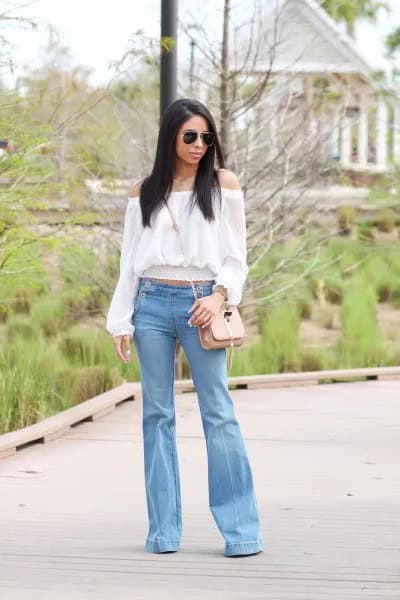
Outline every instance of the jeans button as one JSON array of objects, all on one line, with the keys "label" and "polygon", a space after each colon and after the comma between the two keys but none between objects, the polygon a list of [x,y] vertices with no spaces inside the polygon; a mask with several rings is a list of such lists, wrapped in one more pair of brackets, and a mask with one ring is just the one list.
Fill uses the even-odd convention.
[{"label": "jeans button", "polygon": [[151,284],[151,282],[150,281],[146,281],[145,284],[146,286],[150,286]]}]

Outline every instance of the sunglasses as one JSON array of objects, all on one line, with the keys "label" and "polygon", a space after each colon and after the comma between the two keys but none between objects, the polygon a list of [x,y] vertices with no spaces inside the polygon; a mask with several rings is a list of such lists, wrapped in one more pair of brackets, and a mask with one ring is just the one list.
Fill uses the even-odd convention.
[{"label": "sunglasses", "polygon": [[205,144],[209,147],[213,145],[215,141],[215,134],[212,132],[198,132],[194,130],[187,130],[183,132],[182,139],[185,144],[192,144],[197,140],[199,135]]}]

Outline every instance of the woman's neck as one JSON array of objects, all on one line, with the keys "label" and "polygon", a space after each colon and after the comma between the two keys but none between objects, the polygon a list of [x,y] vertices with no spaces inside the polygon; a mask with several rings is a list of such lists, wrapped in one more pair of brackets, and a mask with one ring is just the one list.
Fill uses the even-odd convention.
[{"label": "woman's neck", "polygon": [[189,179],[191,178],[195,178],[198,169],[198,165],[190,165],[177,161],[175,165],[174,172],[174,178],[181,180]]}]

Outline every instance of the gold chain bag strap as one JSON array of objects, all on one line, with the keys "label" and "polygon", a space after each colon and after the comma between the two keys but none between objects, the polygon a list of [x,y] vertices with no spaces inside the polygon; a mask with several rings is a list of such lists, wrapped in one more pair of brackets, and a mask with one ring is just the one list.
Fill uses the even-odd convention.
[{"label": "gold chain bag strap", "polygon": [[[243,322],[237,306],[233,306],[225,307],[225,302],[210,324],[203,328],[199,326],[198,328],[200,343],[204,349],[216,349],[225,347],[229,348],[228,371],[231,369],[233,360],[233,348],[241,346],[245,338],[245,331]],[[183,243],[179,231],[179,227],[176,222],[168,204],[166,204],[168,210],[170,214],[173,225],[181,245],[183,256],[184,252]],[[198,296],[193,281],[193,276],[191,282],[194,296],[197,300]]]}]

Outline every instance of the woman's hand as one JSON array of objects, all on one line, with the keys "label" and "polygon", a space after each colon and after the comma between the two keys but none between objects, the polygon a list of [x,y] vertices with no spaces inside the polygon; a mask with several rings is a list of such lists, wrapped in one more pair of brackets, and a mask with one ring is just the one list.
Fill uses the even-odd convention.
[{"label": "woman's hand", "polygon": [[204,327],[209,325],[220,310],[225,301],[223,295],[215,291],[213,294],[197,299],[188,311],[193,312],[188,322],[191,326],[202,326]]},{"label": "woman's hand", "polygon": [[130,362],[131,350],[131,335],[121,335],[119,336],[113,336],[113,342],[114,348],[118,357],[126,363]]}]

